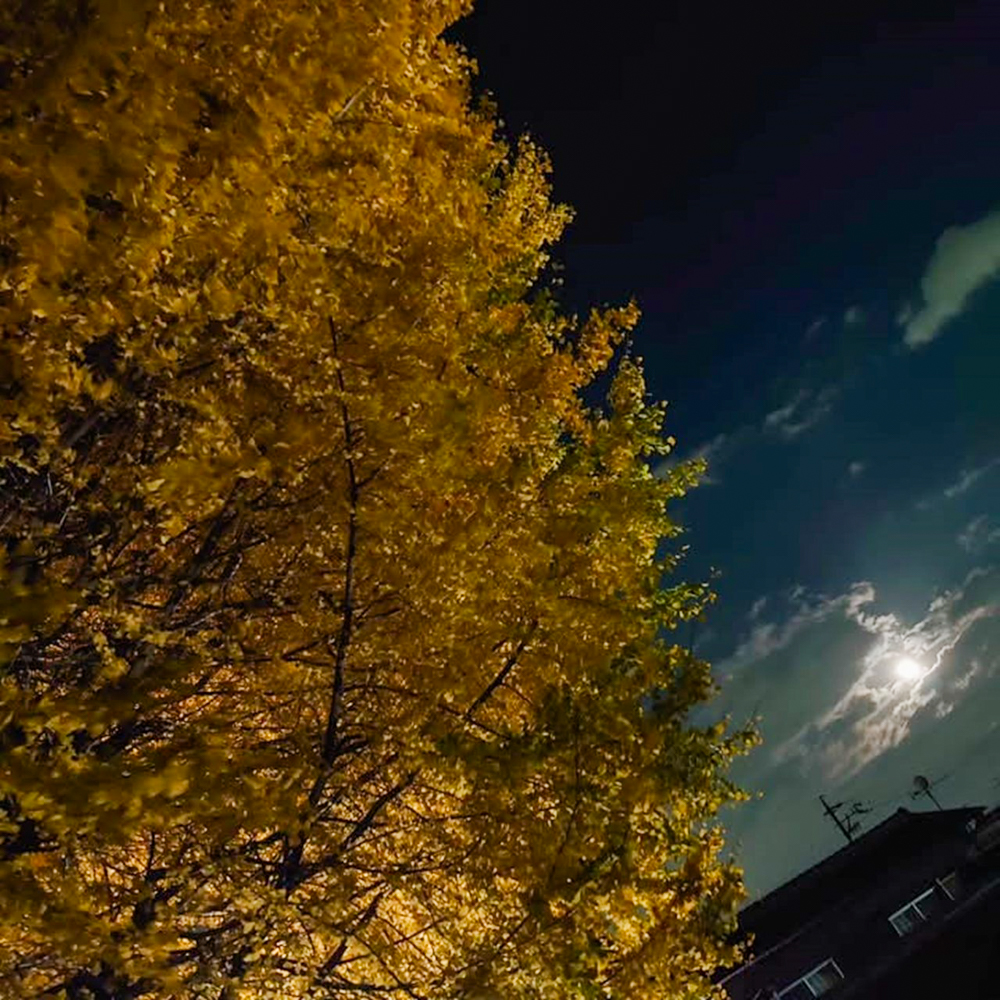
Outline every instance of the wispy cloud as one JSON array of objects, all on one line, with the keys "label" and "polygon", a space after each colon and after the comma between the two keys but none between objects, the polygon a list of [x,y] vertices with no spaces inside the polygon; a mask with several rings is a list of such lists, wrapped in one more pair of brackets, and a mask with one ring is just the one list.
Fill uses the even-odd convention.
[{"label": "wispy cloud", "polygon": [[994,526],[990,519],[985,515],[980,515],[969,522],[958,535],[956,541],[965,551],[974,554],[979,554],[991,545],[1000,541],[1000,527]]},{"label": "wispy cloud", "polygon": [[855,305],[846,309],[843,316],[843,321],[845,326],[850,327],[858,326],[864,322],[866,315],[862,307]]},{"label": "wispy cloud", "polygon": [[764,427],[777,429],[781,427],[794,416],[798,408],[807,397],[807,395],[804,391],[800,391],[788,402],[784,405],[766,414],[764,421]]},{"label": "wispy cloud", "polygon": [[848,467],[848,473],[852,478],[856,478],[863,474],[867,466],[865,462],[859,460],[855,460],[850,463]]},{"label": "wispy cloud", "polygon": [[701,485],[715,485],[719,483],[718,467],[727,455],[733,451],[737,443],[747,432],[748,428],[738,428],[735,432],[720,433],[700,444],[682,458],[674,455],[669,456],[655,467],[654,475],[663,476],[680,462],[697,458],[704,459],[708,464],[708,470],[701,481]]},{"label": "wispy cloud", "polygon": [[991,471],[1000,465],[1000,456],[978,466],[961,469],[956,478],[941,490],[919,500],[916,506],[920,509],[928,509],[943,500],[951,500],[966,493]]},{"label": "wispy cloud", "polygon": [[[979,579],[995,576],[990,570],[978,568],[970,573],[962,585],[932,600],[924,617],[908,627],[894,614],[875,614],[866,609],[876,598],[870,584],[857,584],[850,590],[855,600],[841,601],[845,616],[873,638],[863,656],[852,666],[857,675],[834,705],[813,719],[776,750],[776,759],[787,759],[806,754],[816,755],[828,780],[845,781],[882,754],[903,742],[910,734],[914,719],[941,696],[941,685],[936,682],[949,657],[976,622],[1000,614],[1000,604],[994,591],[991,600],[970,600]],[[925,670],[916,683],[895,678],[894,663],[902,654],[917,660]],[[975,673],[965,673],[948,687],[953,697],[968,688]]]},{"label": "wispy cloud", "polygon": [[959,474],[958,479],[943,490],[944,497],[951,499],[966,492],[987,473],[1000,463],[1000,458],[991,461],[981,466],[970,469],[963,469]]},{"label": "wispy cloud", "polygon": [[787,440],[794,439],[817,424],[831,410],[833,402],[839,390],[837,386],[828,386],[814,394],[808,390],[800,390],[785,404],[766,414],[763,423],[763,429],[779,435]]},{"label": "wispy cloud", "polygon": [[900,317],[900,322],[905,328],[904,341],[911,349],[923,346],[938,337],[946,324],[962,313],[972,293],[1000,273],[1000,211],[989,214],[966,226],[953,226],[945,230],[938,239],[921,281],[922,303],[916,310],[905,310]]},{"label": "wispy cloud", "polygon": [[718,482],[713,477],[713,465],[733,447],[736,435],[720,433],[708,441],[704,442],[696,448],[691,457],[704,459],[708,464],[708,471],[705,479],[706,483]]},{"label": "wispy cloud", "polygon": [[[995,707],[1000,696],[1000,567],[976,568],[957,586],[935,597],[913,616],[886,607],[873,582],[859,582],[834,595],[817,594],[800,587],[769,595],[756,617],[743,623],[747,633],[729,658],[717,659],[714,671],[721,690],[706,721],[725,715],[737,722],[759,715],[764,744],[734,766],[734,778],[745,788],[766,793],[732,815],[729,834],[741,843],[740,856],[757,887],[768,888],[836,848],[836,835],[816,806],[816,792],[828,791],[840,797],[903,804],[915,772],[938,777],[961,761],[977,763],[962,769],[963,783],[949,786],[950,802],[975,801],[996,751]],[[899,656],[908,656],[923,664],[923,676],[906,682],[896,674]],[[991,739],[989,753],[981,749]]]},{"label": "wispy cloud", "polygon": [[811,322],[807,328],[804,335],[804,342],[808,342],[812,340],[827,323],[827,317],[821,316]]},{"label": "wispy cloud", "polygon": [[745,423],[725,432],[721,432],[703,441],[695,447],[682,455],[671,454],[654,468],[654,475],[662,476],[679,463],[697,458],[704,459],[708,465],[707,472],[701,481],[701,485],[714,486],[722,483],[722,471],[725,465],[737,452],[745,447],[759,432],[756,425],[752,423]]},{"label": "wispy cloud", "polygon": [[[850,618],[860,608],[874,599],[874,590],[868,582],[862,582],[853,585],[845,594],[830,598],[809,595],[805,588],[797,585],[784,595],[784,601],[795,610],[781,622],[758,622],[733,652],[719,664],[718,670],[731,674],[787,648],[807,628],[840,614]],[[763,609],[762,598],[755,602],[758,614],[752,617],[755,622],[759,618],[759,611]]]},{"label": "wispy cloud", "polygon": [[[761,706],[765,743],[759,763],[771,769],[792,767],[837,785],[910,737],[915,722],[945,699],[954,706],[982,672],[966,655],[955,652],[977,622],[1000,616],[1000,569],[977,568],[958,586],[935,597],[918,620],[909,623],[893,612],[878,610],[876,587],[862,580],[836,596],[815,595],[798,586],[766,606],[774,616],[783,604],[790,613],[769,621],[763,620],[764,603],[756,602],[748,633],[729,657],[716,664],[724,703]],[[925,671],[916,681],[899,679],[894,666],[902,655],[917,660]],[[990,655],[990,650],[979,641],[976,656]]]}]

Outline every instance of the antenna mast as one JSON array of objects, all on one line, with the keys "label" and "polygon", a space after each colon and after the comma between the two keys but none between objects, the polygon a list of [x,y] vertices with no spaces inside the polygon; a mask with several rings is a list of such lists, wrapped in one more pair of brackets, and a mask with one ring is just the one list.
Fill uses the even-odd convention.
[{"label": "antenna mast", "polygon": [[916,775],[913,781],[914,789],[911,793],[911,798],[916,799],[921,796],[927,796],[939,810],[943,811],[943,807],[933,794],[931,790],[932,784],[926,776],[922,775]]},{"label": "antenna mast", "polygon": [[842,818],[839,812],[847,803],[841,802],[831,805],[826,800],[824,796],[820,794],[819,799],[823,806],[824,812],[836,825],[845,838],[849,843],[853,842],[854,835],[860,828],[860,822],[853,817],[870,812],[870,808],[865,807],[859,802],[852,803],[846,815]]}]

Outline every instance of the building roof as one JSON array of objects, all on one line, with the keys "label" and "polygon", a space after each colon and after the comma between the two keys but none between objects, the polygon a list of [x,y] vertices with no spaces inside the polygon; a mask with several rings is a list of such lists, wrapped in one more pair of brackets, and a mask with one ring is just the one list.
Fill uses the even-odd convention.
[{"label": "building roof", "polygon": [[759,952],[775,945],[855,888],[862,889],[891,865],[921,851],[930,844],[962,831],[970,821],[982,815],[984,807],[967,807],[956,809],[915,812],[902,808],[863,835],[742,910],[738,918],[741,936],[751,931],[755,937],[755,951]]},{"label": "building roof", "polygon": [[985,812],[978,820],[976,832],[976,848],[982,854],[993,850],[1000,846],[1000,806],[995,806]]}]

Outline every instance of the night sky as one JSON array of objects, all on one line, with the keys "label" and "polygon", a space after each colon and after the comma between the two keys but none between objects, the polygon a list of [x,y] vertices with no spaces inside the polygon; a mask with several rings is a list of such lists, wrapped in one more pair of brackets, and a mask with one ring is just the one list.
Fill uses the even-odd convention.
[{"label": "night sky", "polygon": [[867,803],[871,826],[899,807],[934,808],[909,796],[914,774],[926,774],[944,807],[1000,800],[1000,5],[993,3],[723,4],[709,0],[589,4],[541,0],[479,0],[477,11],[453,32],[480,63],[479,85],[493,92],[510,135],[529,132],[552,154],[556,199],[572,204],[577,216],[557,253],[567,309],[636,298],[644,312],[633,350],[645,359],[651,394],[670,401],[670,428],[682,455],[705,454],[710,479],[676,509],[692,551],[683,573],[702,580],[715,567],[719,600],[697,637],[697,652],[711,660],[723,691],[705,716],[760,717],[765,743],[736,769],[736,779],[764,796],[723,816],[752,893],[765,892],[844,843],[816,799]]}]

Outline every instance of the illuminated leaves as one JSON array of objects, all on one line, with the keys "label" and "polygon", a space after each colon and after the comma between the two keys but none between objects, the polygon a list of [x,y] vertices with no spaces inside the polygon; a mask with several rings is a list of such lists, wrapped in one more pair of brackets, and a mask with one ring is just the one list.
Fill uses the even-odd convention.
[{"label": "illuminated leaves", "polygon": [[53,2],[3,29],[17,68],[1,97],[0,170],[9,253],[0,260],[0,532],[6,553],[0,574],[0,992],[274,998],[376,991],[422,997],[633,998],[691,995],[727,950],[719,944],[740,893],[738,873],[720,861],[714,812],[735,795],[723,772],[747,737],[684,727],[689,708],[711,691],[708,668],[664,638],[707,603],[705,588],[664,582],[677,557],[657,557],[663,539],[677,535],[666,504],[695,482],[690,466],[655,479],[646,458],[667,452],[662,406],[648,403],[639,362],[621,359],[604,408],[588,409],[581,394],[610,365],[638,314],[634,307],[595,313],[578,325],[540,287],[548,252],[569,214],[549,201],[546,157],[527,141],[507,150],[488,111],[469,110],[469,63],[438,37],[464,6],[450,0],[307,0],[287,8],[258,0],[99,3],[84,26]]}]

